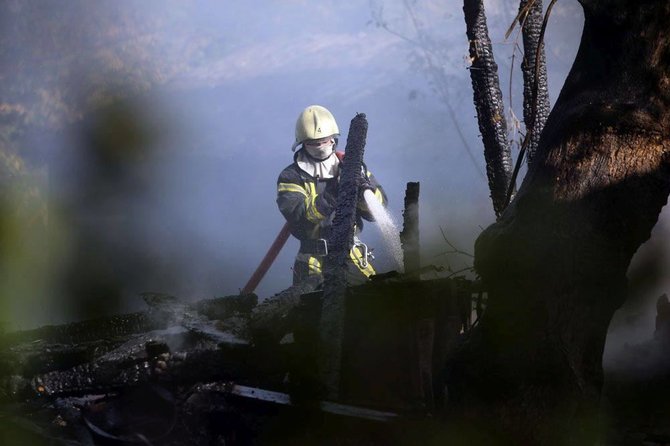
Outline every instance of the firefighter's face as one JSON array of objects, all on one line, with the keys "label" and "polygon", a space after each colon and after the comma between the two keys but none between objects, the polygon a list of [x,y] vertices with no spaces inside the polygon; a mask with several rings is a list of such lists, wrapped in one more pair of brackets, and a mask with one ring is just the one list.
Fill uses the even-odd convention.
[{"label": "firefighter's face", "polygon": [[330,156],[333,152],[335,142],[334,138],[332,136],[313,140],[308,140],[304,142],[305,148],[310,155],[314,158],[320,160],[324,160]]}]

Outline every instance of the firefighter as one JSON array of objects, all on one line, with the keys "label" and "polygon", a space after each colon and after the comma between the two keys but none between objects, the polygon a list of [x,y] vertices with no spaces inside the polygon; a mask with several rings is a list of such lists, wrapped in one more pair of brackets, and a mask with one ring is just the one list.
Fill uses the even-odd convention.
[{"label": "firefighter", "polygon": [[[339,134],[339,128],[331,112],[319,105],[311,105],[304,109],[297,119],[295,130],[295,141],[291,150],[295,152],[293,163],[280,172],[277,184],[277,203],[280,211],[288,222],[291,232],[300,242],[300,248],[295,260],[293,271],[293,285],[303,284],[307,281],[312,284],[308,288],[318,288],[323,282],[322,272],[324,258],[328,251],[328,239],[336,205],[340,168],[344,153],[336,151]],[[385,193],[372,174],[363,166],[358,200],[354,241],[349,254],[347,281],[352,285],[362,283],[375,273],[367,247],[358,239],[358,234],[363,228],[363,219],[370,221],[374,220],[363,198],[363,191],[371,190],[376,198],[385,206],[387,201]]]}]

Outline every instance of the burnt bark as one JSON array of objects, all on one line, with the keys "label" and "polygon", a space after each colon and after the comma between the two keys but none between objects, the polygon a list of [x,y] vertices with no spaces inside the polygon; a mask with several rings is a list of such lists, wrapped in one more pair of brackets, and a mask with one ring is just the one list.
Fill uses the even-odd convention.
[{"label": "burnt bark", "polygon": [[336,210],[328,243],[329,251],[325,259],[323,300],[321,316],[319,354],[319,374],[328,396],[336,399],[339,393],[342,350],[343,325],[345,308],[345,296],[347,288],[347,265],[349,254],[353,241],[362,165],[368,125],[365,113],[359,113],[351,120],[339,184]]},{"label": "burnt bark", "polygon": [[511,433],[519,444],[593,444],[599,434],[597,408],[603,377],[601,361],[609,321],[626,296],[626,272],[634,252],[647,240],[670,191],[670,29],[670,4],[662,1],[581,0],[586,18],[579,51],[558,100],[548,119],[534,161],[516,197],[499,221],[485,230],[477,240],[475,266],[490,293],[488,307],[475,330],[451,364],[448,385],[455,404],[478,419],[494,420],[501,432]]},{"label": "burnt bark", "polygon": [[469,52],[472,63],[470,72],[479,127],[483,141],[489,187],[496,216],[500,216],[506,205],[506,197],[512,174],[512,161],[509,143],[507,139],[507,126],[505,118],[503,101],[498,78],[497,65],[494,59],[491,41],[489,37],[484,8],[483,0],[464,0],[464,11],[466,26],[466,32],[469,42]]},{"label": "burnt bark", "polygon": [[550,108],[549,101],[546,62],[544,47],[544,43],[540,42],[540,38],[543,20],[542,15],[543,8],[541,0],[520,0],[520,10],[526,8],[530,1],[534,1],[522,21],[522,35],[524,55],[521,65],[521,69],[523,76],[524,91],[523,112],[528,141],[525,148],[528,164],[532,163],[536,152],[542,130],[546,122]]}]

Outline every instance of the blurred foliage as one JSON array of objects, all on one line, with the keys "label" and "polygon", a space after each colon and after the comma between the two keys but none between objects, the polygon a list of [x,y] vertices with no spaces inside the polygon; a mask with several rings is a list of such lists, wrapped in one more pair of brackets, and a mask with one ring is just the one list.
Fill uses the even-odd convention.
[{"label": "blurred foliage", "polygon": [[136,101],[118,100],[89,114],[70,129],[77,141],[71,154],[72,162],[63,162],[53,173],[62,190],[50,198],[60,206],[59,214],[70,235],[64,261],[67,266],[59,277],[58,289],[70,303],[69,315],[77,320],[120,311],[126,290],[152,267],[135,244],[137,226],[143,215],[136,205],[135,198],[142,195],[148,186],[144,171],[145,162],[149,160],[158,140],[156,131],[147,122],[147,112]]},{"label": "blurred foliage", "polygon": [[46,240],[47,211],[44,196],[44,171],[27,171],[22,161],[16,156],[2,154],[3,163],[0,167],[2,171],[3,185],[0,197],[0,310],[3,317],[0,321],[3,325],[11,325],[12,320],[6,320],[7,316],[17,315],[17,305],[21,305],[24,311],[40,310],[35,299],[41,291],[40,284],[45,283],[47,271]]},{"label": "blurred foliage", "polygon": [[[16,328],[35,320],[48,319],[51,308],[44,297],[62,286],[61,299],[75,299],[74,307],[88,314],[112,309],[118,301],[124,278],[117,265],[124,252],[110,250],[115,216],[101,210],[103,204],[121,196],[130,196],[142,186],[137,169],[154,143],[154,133],[137,104],[128,100],[178,77],[185,71],[199,65],[207,49],[221,44],[206,30],[197,30],[185,18],[195,2],[170,0],[148,7],[147,2],[33,1],[8,0],[0,3],[0,193],[0,307],[2,323]],[[64,170],[53,167],[52,160],[80,158],[78,163]],[[72,134],[78,147],[62,148],[62,135]],[[62,183],[71,192],[70,196],[54,192],[54,183]],[[92,224],[85,216],[97,213]],[[177,28],[184,34],[170,38]]]},{"label": "blurred foliage", "polygon": [[152,137],[148,123],[144,122],[141,112],[129,101],[118,101],[96,111],[84,120],[82,124],[83,129],[84,144],[92,149],[92,154],[95,164],[106,169],[123,170],[124,166],[142,161],[146,156],[146,149],[151,145]]}]

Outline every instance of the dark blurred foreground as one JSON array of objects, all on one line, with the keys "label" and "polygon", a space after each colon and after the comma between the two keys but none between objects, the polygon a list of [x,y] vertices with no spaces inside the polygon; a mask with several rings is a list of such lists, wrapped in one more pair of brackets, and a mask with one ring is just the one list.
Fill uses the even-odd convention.
[{"label": "dark blurred foreground", "polygon": [[188,303],[167,295],[144,294],[149,311],[7,334],[3,337],[0,365],[2,376],[2,437],[6,444],[144,444],[182,445],[191,444],[409,444],[424,430],[406,429],[416,424],[439,427],[430,420],[441,417],[446,403],[443,372],[447,353],[457,346],[460,333],[471,326],[473,283],[462,278],[431,281],[402,280],[393,275],[347,290],[342,362],[337,370],[338,392],[330,396],[320,384],[319,323],[321,316],[321,291],[301,295],[293,289],[284,290],[284,302],[294,301],[298,304],[278,309],[275,325],[254,325],[255,295],[232,296]]},{"label": "dark blurred foreground", "polygon": [[[0,441],[8,445],[104,445],[137,444],[168,445],[277,444],[371,445],[450,444],[515,444],[515,440],[494,429],[494,423],[466,421],[450,407],[448,388],[443,384],[446,360],[471,327],[475,306],[481,313],[481,295],[475,283],[460,279],[415,282],[391,277],[348,290],[338,395],[328,395],[320,383],[318,349],[321,292],[290,296],[299,302],[273,326],[257,326],[252,323],[257,304],[255,295],[231,296],[188,303],[167,295],[145,293],[146,311],[3,335],[0,357],[2,404],[0,408]],[[607,374],[600,420],[595,426],[606,445],[657,445],[670,443],[670,322],[661,310],[655,339],[628,348],[632,362],[617,365]]]}]

